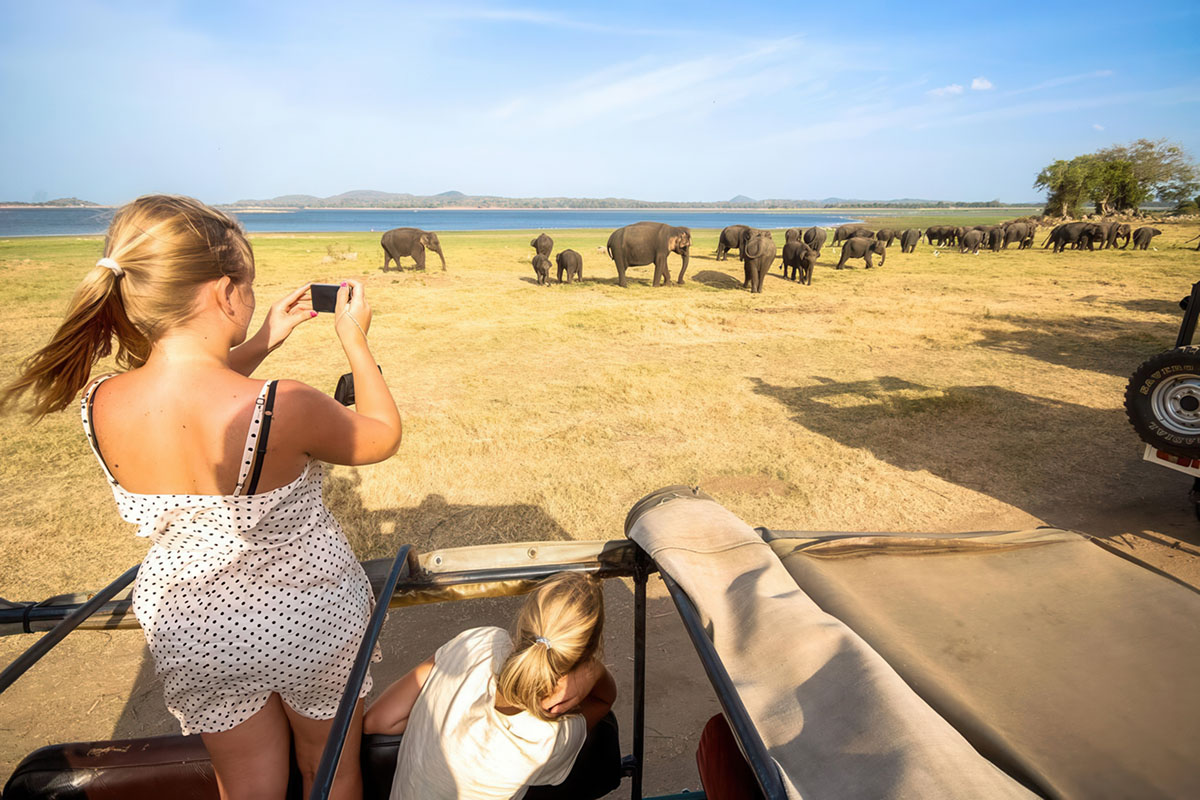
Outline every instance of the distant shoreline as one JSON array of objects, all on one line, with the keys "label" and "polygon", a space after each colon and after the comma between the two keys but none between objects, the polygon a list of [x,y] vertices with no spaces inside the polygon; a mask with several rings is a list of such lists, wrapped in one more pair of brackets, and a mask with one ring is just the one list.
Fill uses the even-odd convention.
[{"label": "distant shoreline", "polygon": [[[679,213],[734,212],[740,211],[767,214],[827,213],[904,212],[952,212],[971,211],[990,212],[1002,209],[1040,209],[1042,205],[1019,205],[995,207],[951,206],[910,207],[904,206],[763,208],[747,207],[724,207],[702,208],[682,206],[628,207],[558,207],[546,208],[523,206],[514,207],[494,206],[482,207],[464,206],[412,207],[358,207],[278,206],[270,207],[215,205],[223,211],[262,213],[289,213],[299,211],[381,211],[404,212],[465,211],[510,211],[567,212],[571,211],[600,212],[667,211]],[[0,209],[33,209],[42,210],[65,209],[82,209],[105,210],[118,208],[120,206],[94,205],[80,205],[76,206],[21,204],[0,204]]]}]

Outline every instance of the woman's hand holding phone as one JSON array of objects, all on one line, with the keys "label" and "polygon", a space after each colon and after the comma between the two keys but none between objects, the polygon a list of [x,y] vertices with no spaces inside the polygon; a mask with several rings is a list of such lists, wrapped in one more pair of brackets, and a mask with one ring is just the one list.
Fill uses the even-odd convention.
[{"label": "woman's hand holding phone", "polygon": [[371,320],[371,309],[365,297],[365,289],[359,281],[349,280],[341,284],[338,291],[335,309],[335,330],[344,346],[348,346],[360,337],[364,345]]}]

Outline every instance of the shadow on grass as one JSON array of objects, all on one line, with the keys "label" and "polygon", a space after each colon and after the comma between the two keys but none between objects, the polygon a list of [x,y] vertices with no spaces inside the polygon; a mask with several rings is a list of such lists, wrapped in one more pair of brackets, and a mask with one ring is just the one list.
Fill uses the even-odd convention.
[{"label": "shadow on grass", "polygon": [[948,482],[987,495],[1061,527],[1079,527],[1101,536],[1127,533],[1130,520],[1106,515],[1105,508],[1120,507],[1155,509],[1173,507],[1178,486],[1159,471],[1146,470],[1137,458],[1138,445],[1120,408],[1095,408],[1028,395],[993,385],[934,388],[891,377],[848,383],[814,376],[815,385],[780,386],[752,377],[752,391],[780,402],[795,423],[846,446],[867,451],[880,460],[910,472],[926,471]]},{"label": "shadow on grass", "polygon": [[1173,346],[1178,324],[1170,321],[1146,322],[1102,316],[1048,318],[1044,317],[1009,315],[997,318],[1017,328],[1013,331],[999,328],[983,329],[978,345],[990,349],[1030,357],[1050,363],[1077,369],[1084,369],[1125,378],[1149,356]]},{"label": "shadow on grass", "polygon": [[[1146,313],[1154,313],[1170,315],[1176,319],[1176,324],[1182,317],[1183,312],[1178,300],[1174,300],[1155,298],[1118,301],[1113,301],[1113,304],[1120,306],[1130,311]],[[1180,299],[1188,295],[1180,293]]]}]

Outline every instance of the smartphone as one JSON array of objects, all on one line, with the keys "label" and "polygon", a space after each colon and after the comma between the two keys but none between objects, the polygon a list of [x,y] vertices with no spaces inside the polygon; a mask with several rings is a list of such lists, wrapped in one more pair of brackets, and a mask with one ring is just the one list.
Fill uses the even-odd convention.
[{"label": "smartphone", "polygon": [[313,310],[317,312],[333,313],[336,307],[337,294],[340,287],[335,284],[324,284],[314,283],[310,285],[310,290]]}]

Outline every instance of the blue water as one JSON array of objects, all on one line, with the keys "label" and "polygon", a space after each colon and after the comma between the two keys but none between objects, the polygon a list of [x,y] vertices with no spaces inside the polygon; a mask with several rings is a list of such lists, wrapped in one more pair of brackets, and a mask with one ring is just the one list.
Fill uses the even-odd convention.
[{"label": "blue water", "polygon": [[[236,216],[249,233],[284,232],[360,232],[383,231],[396,227],[415,227],[436,231],[595,229],[611,229],[642,220],[650,220],[697,228],[721,228],[733,224],[746,224],[757,228],[780,229],[818,225],[833,226],[857,220],[851,217],[815,212],[804,213],[747,211],[583,210],[528,209],[510,210],[404,210],[304,209],[284,212],[235,212]],[[18,208],[0,210],[0,237],[104,234],[111,219],[114,209],[74,208]]]}]

